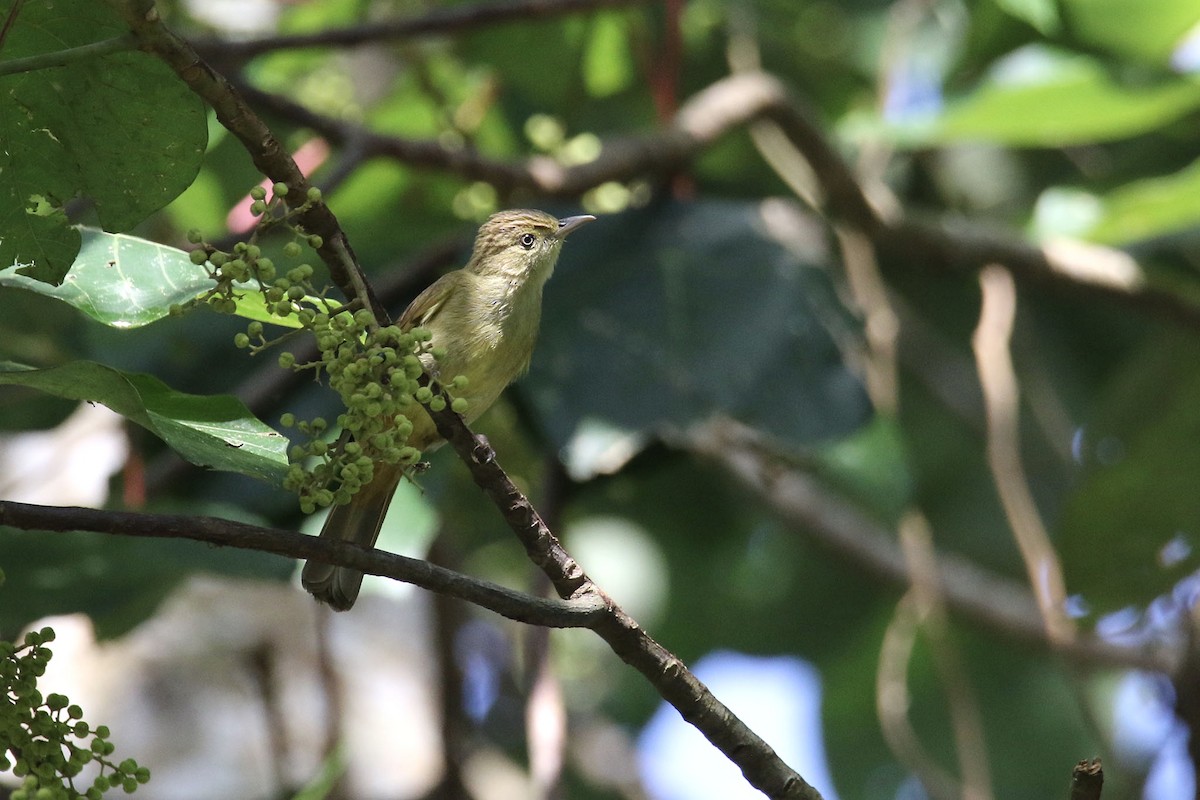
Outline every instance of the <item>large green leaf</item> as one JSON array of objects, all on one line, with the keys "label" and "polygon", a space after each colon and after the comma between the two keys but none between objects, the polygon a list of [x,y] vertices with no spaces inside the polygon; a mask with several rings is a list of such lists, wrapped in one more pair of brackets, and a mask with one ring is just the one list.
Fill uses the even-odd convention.
[{"label": "large green leaf", "polygon": [[100,403],[151,431],[187,460],[197,465],[244,474],[278,484],[287,470],[287,439],[261,422],[236,398],[224,395],[202,396],[176,392],[151,375],[127,373],[93,362],[78,361],[48,369],[34,369],[9,362],[0,362],[0,385],[26,386],[60,397]]},{"label": "large green leaf", "polygon": [[[215,286],[205,267],[193,264],[185,251],[128,235],[106,233],[92,228],[81,228],[83,245],[74,263],[61,284],[53,285],[26,276],[15,266],[0,271],[0,287],[21,288],[68,303],[93,319],[115,328],[132,328],[148,324],[169,315],[172,305],[187,303]],[[281,318],[270,312],[258,290],[249,289],[236,297],[236,314],[244,318],[286,327],[300,328],[296,317]],[[307,300],[315,306],[319,299],[311,296]],[[325,305],[336,306],[336,301],[322,301]]]},{"label": "large green leaf", "polygon": [[[573,235],[554,278],[547,286],[542,333],[527,386],[549,434],[562,446],[582,424],[600,422],[626,431],[651,432],[664,427],[682,427],[717,413],[729,414],[796,445],[837,438],[865,422],[870,410],[863,389],[844,362],[827,325],[848,334],[850,323],[818,262],[822,257],[821,234],[790,206],[731,201],[706,201],[644,209],[605,219]],[[787,230],[774,235],[792,239],[786,246],[768,232],[772,230]]]},{"label": "large green leaf", "polygon": [[1165,66],[1184,37],[1200,20],[1200,6],[1193,0],[1140,0],[1134,4],[1127,0],[1063,0],[1063,8],[1074,35],[1094,46],[1110,51],[1122,57],[1148,61]]},{"label": "large green leaf", "polygon": [[192,264],[186,252],[131,236],[105,233],[95,229],[81,228],[83,246],[61,285],[54,286],[21,274],[15,266],[0,271],[0,287],[22,288],[64,301],[96,320],[112,327],[129,328],[144,325],[167,316],[171,305],[185,303],[215,285],[203,267]]},{"label": "large green leaf", "polygon": [[[60,282],[79,245],[79,237],[60,214],[31,219],[31,210],[40,204],[54,210],[79,193],[93,199],[102,226],[108,230],[127,230],[182,192],[194,179],[206,145],[207,127],[203,105],[162,62],[141,52],[122,52],[52,67],[0,77],[0,142],[0,266],[19,264],[36,279]],[[44,0],[23,5],[6,39],[3,54],[5,60],[48,54],[117,37],[128,32],[106,5],[88,0]]]},{"label": "large green leaf", "polygon": [[1151,83],[1127,84],[1118,82],[1105,67],[1090,57],[1058,53],[1045,48],[1029,47],[1007,57],[977,89],[961,99],[950,101],[944,111],[935,118],[899,126],[893,131],[899,140],[918,146],[955,141],[986,141],[1016,146],[1059,147],[1117,140],[1152,131],[1200,107],[1200,78],[1169,75]]}]

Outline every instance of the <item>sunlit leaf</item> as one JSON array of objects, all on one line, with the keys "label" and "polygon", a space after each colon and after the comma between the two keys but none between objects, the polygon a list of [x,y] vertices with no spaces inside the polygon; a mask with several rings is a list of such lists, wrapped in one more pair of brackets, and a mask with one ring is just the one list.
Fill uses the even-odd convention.
[{"label": "sunlit leaf", "polygon": [[1200,225],[1200,160],[1171,175],[1140,180],[1117,189],[1100,197],[1100,215],[1086,234],[1088,238],[1101,242],[1121,244],[1175,232]]},{"label": "sunlit leaf", "polygon": [[128,328],[148,324],[167,315],[171,305],[185,303],[215,285],[203,267],[192,264],[186,252],[132,236],[106,233],[95,229],[81,228],[83,243],[76,260],[60,285],[52,286],[22,275],[14,268],[0,270],[0,286],[24,289],[59,299],[75,307],[93,319],[113,327]]},{"label": "sunlit leaf", "polygon": [[589,93],[594,97],[606,97],[627,88],[633,80],[633,59],[628,40],[629,35],[618,14],[600,14],[594,21],[583,57],[583,78]]},{"label": "sunlit leaf", "polygon": [[1063,11],[1070,23],[1072,33],[1083,41],[1121,56],[1148,61],[1165,66],[1186,33],[1200,21],[1200,8],[1194,0],[1140,0],[1136,4],[1124,0],[1063,0]]},{"label": "sunlit leaf", "polygon": [[919,145],[955,141],[986,141],[1016,146],[1057,147],[1117,140],[1154,130],[1200,107],[1200,78],[1169,75],[1149,84],[1120,84],[1102,65],[1085,56],[1064,56],[1042,48],[1027,48],[1005,59],[981,86],[964,97],[948,103],[940,115],[895,128],[894,134],[907,144]]},{"label": "sunlit leaf", "polygon": [[26,386],[59,397],[101,403],[160,437],[175,451],[192,463],[219,470],[241,473],[275,483],[280,482],[287,468],[287,439],[261,422],[236,398],[226,395],[204,396],[181,393],[171,389],[153,376],[124,372],[93,362],[78,361],[48,369],[33,369],[9,362],[0,362],[0,385]]}]

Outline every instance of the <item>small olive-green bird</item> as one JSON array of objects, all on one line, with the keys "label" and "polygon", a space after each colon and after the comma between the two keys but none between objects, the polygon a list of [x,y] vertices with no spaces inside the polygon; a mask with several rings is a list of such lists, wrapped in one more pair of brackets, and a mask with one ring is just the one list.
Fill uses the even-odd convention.
[{"label": "small olive-green bird", "polygon": [[[552,273],[566,236],[595,217],[587,215],[559,219],[537,210],[509,210],[494,214],[479,228],[470,260],[464,268],[447,273],[418,295],[396,323],[403,329],[421,326],[432,333],[431,346],[444,349],[446,355],[435,363],[429,355],[423,357],[427,372],[450,380],[459,375],[468,377],[466,388],[455,393],[469,401],[465,419],[469,423],[485,411],[514,379],[528,368],[539,327],[543,286]],[[372,481],[361,489],[348,504],[333,507],[323,527],[320,536],[374,547],[389,504],[403,473],[400,467],[377,463]],[[364,575],[357,570],[310,561],[302,571],[302,584],[314,597],[339,611],[353,607]],[[423,408],[415,408],[409,418],[414,427],[407,443],[425,452],[441,443],[435,425]]]}]

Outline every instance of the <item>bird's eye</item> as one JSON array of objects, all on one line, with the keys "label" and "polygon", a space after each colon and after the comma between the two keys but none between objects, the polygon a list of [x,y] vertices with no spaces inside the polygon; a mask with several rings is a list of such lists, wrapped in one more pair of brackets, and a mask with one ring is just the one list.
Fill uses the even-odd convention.
[{"label": "bird's eye", "polygon": [[527,250],[532,248],[536,240],[533,234],[529,233],[525,233],[520,238],[520,245]]}]

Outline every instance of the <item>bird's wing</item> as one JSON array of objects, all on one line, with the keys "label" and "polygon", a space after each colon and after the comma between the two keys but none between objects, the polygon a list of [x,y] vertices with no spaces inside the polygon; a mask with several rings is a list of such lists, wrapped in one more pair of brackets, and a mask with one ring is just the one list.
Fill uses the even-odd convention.
[{"label": "bird's wing", "polygon": [[396,324],[402,329],[406,330],[416,326],[425,326],[438,312],[459,285],[462,276],[456,271],[444,275],[421,292],[407,307]]}]

